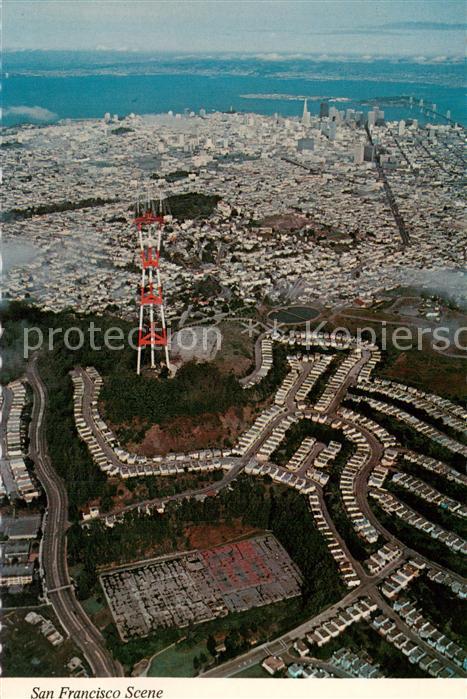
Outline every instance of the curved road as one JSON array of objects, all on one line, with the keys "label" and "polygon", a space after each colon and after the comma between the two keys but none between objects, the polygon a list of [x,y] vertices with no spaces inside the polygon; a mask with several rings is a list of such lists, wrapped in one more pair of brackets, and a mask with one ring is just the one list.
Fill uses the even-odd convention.
[{"label": "curved road", "polygon": [[34,357],[27,368],[27,376],[34,393],[34,402],[30,430],[30,456],[34,462],[37,475],[41,482],[47,497],[47,509],[42,542],[41,566],[44,576],[47,596],[67,634],[81,650],[95,677],[110,677],[123,676],[122,668],[113,659],[106,649],[103,637],[91,622],[76,598],[74,588],[69,577],[66,550],[66,535],[68,508],[67,493],[63,482],[54,471],[48,453],[45,435],[44,419],[47,399],[46,389],[37,370],[37,357]]}]

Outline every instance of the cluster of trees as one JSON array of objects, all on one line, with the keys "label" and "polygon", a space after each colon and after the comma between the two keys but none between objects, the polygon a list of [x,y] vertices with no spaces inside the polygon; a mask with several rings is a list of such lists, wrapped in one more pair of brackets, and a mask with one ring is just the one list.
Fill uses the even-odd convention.
[{"label": "cluster of trees", "polygon": [[169,496],[189,490],[198,488],[208,484],[222,480],[224,474],[222,470],[218,470],[213,472],[201,473],[191,473],[186,471],[184,476],[179,474],[172,476],[151,476],[134,478],[128,479],[125,485],[132,493],[137,494],[139,498],[144,497],[151,499]]},{"label": "cluster of trees", "polygon": [[134,130],[135,129],[127,127],[121,126],[112,130],[111,133],[115,135],[124,135],[128,133],[134,132]]},{"label": "cluster of trees", "polygon": [[69,513],[72,520],[77,520],[79,516],[79,508],[89,500],[99,497],[103,493],[106,480],[104,475],[93,462],[92,458],[83,442],[77,437],[73,413],[71,378],[65,373],[59,371],[59,361],[56,367],[44,366],[45,362],[40,362],[41,374],[47,386],[48,398],[46,417],[46,435],[50,457],[54,468],[66,483],[69,503]]},{"label": "cluster of trees", "polygon": [[2,607],[6,608],[31,607],[38,605],[43,594],[41,582],[37,567],[34,570],[32,583],[24,587],[21,592],[17,592],[13,593],[8,591],[8,587],[6,590],[2,590]]},{"label": "cluster of trees", "polygon": [[[45,342],[40,354],[39,369],[47,388],[48,399],[46,417],[46,432],[50,456],[55,469],[65,481],[68,493],[71,520],[79,519],[79,507],[89,500],[100,496],[104,491],[105,477],[94,463],[86,447],[77,435],[73,413],[73,388],[69,372],[76,365],[93,365],[105,374],[115,368],[116,354],[102,345],[102,350],[94,350],[86,340],[82,348],[75,350],[67,349],[63,340],[66,330],[71,327],[79,328],[86,339],[90,321],[103,331],[117,325],[127,332],[130,328],[129,324],[114,318],[92,316],[80,317],[70,311],[58,313],[45,312],[21,302],[13,302],[2,308],[1,317],[4,328],[2,340],[2,352],[9,358],[2,371],[2,381],[15,378],[23,373],[26,365],[23,345],[25,328],[36,327],[42,332]],[[129,346],[118,353],[119,366],[125,367],[133,364],[133,352]],[[61,329],[53,338],[53,348],[48,347],[49,331]]]},{"label": "cluster of trees", "polygon": [[23,336],[26,329],[35,325],[39,322],[42,317],[40,311],[31,308],[31,314],[27,313],[28,306],[24,303],[18,302],[10,302],[0,307],[0,320],[3,332],[0,341],[2,360],[2,364],[0,368],[0,380],[3,385],[19,377],[24,371],[26,364],[24,357],[23,346]]},{"label": "cluster of trees", "polygon": [[151,179],[156,180],[163,179],[169,183],[178,181],[187,178],[191,173],[187,171],[183,170],[176,170],[172,172],[165,175],[162,175],[158,173],[154,173],[151,175]]},{"label": "cluster of trees", "polygon": [[119,366],[108,373],[101,395],[104,402],[106,415],[113,424],[131,423],[137,419],[140,433],[155,423],[163,425],[176,417],[183,416],[197,417],[207,413],[222,413],[230,408],[261,402],[271,395],[286,375],[288,368],[286,357],[287,353],[286,347],[276,347],[274,351],[274,364],[268,374],[256,385],[246,390],[242,389],[233,373],[223,374],[215,364],[190,362],[186,364],[179,370],[174,378],[166,379],[136,376],[132,364],[128,370]]},{"label": "cluster of trees", "polygon": [[222,291],[222,286],[218,280],[211,274],[208,274],[201,279],[196,281],[193,287],[192,297],[200,297],[209,298],[213,297],[218,298]]},{"label": "cluster of trees", "polygon": [[364,561],[380,547],[378,543],[370,544],[366,543],[356,532],[346,513],[339,483],[341,474],[346,462],[348,461],[356,450],[355,446],[350,442],[345,440],[342,450],[337,456],[332,468],[329,480],[324,489],[325,500],[331,517],[338,531],[346,543],[352,556],[359,561]]},{"label": "cluster of trees", "polygon": [[17,141],[10,141],[6,142],[2,142],[0,145],[0,149],[20,149],[24,148],[23,144]]},{"label": "cluster of trees", "polygon": [[[201,416],[207,413],[220,413],[232,407],[255,403],[269,396],[287,373],[286,348],[277,348],[274,366],[266,377],[256,386],[244,392],[233,374],[225,375],[214,365],[190,363],[181,368],[173,379],[163,378],[150,379],[136,375],[134,371],[134,352],[127,343],[117,352],[105,347],[101,340],[105,331],[112,327],[120,327],[126,337],[131,328],[130,324],[114,317],[79,316],[68,309],[57,314],[45,312],[21,302],[13,302],[1,310],[4,332],[2,343],[2,353],[4,360],[1,379],[8,381],[22,374],[25,369],[23,334],[26,327],[37,327],[43,334],[46,341],[40,356],[39,369],[48,390],[48,404],[46,424],[50,455],[55,468],[65,481],[68,489],[71,520],[77,520],[80,508],[91,499],[104,496],[106,505],[110,505],[110,496],[106,489],[105,478],[93,462],[86,447],[79,438],[75,429],[73,413],[73,388],[69,373],[75,366],[95,366],[106,378],[102,394],[106,415],[113,424],[125,425],[140,437],[154,423],[165,423],[178,416]],[[68,350],[63,340],[64,334],[72,327],[81,331],[85,340],[82,349]],[[89,340],[89,329],[91,321],[100,331],[97,342],[98,349],[93,349]],[[52,350],[47,345],[49,331],[61,329],[54,337]]]},{"label": "cluster of trees", "polygon": [[217,195],[206,195],[196,192],[192,192],[183,194],[173,195],[167,198],[167,209],[177,220],[182,221],[187,219],[208,218],[216,208],[217,204],[222,198]]},{"label": "cluster of trees", "polygon": [[[214,658],[220,662],[239,653],[235,649],[237,643],[240,647],[247,640],[249,645],[254,638],[259,642],[273,638],[298,625],[303,619],[303,611],[297,599],[295,598],[237,613],[230,614],[199,625],[190,625],[182,629],[174,628],[161,628],[146,637],[132,639],[124,644],[120,639],[114,624],[110,624],[103,630],[107,645],[117,659],[124,664],[129,674],[133,665],[143,658],[148,657],[175,642],[182,652],[205,644],[206,650],[198,654],[199,665],[194,670],[200,669],[207,654],[207,665],[211,665]],[[223,637],[227,650],[215,656],[215,638]],[[231,653],[230,657],[225,655]]]},{"label": "cluster of trees", "polygon": [[336,430],[325,424],[316,423],[310,420],[304,419],[293,424],[287,431],[284,440],[273,453],[271,457],[272,461],[280,465],[284,465],[298,449],[303,440],[307,437],[314,437],[316,440],[326,444],[333,440],[344,444],[345,440],[342,432]]},{"label": "cluster of trees", "polygon": [[231,406],[240,405],[244,402],[243,391],[233,374],[223,375],[216,366],[206,363],[197,363],[193,361],[184,365],[172,379],[161,380],[157,378],[153,379],[135,375],[134,368],[123,372],[120,367],[108,375],[102,391],[102,398],[105,403],[106,414],[115,425],[143,417],[148,426],[155,423],[163,424],[178,416],[195,416],[211,412],[223,412]]},{"label": "cluster of trees", "polygon": [[81,209],[99,207],[110,203],[114,203],[118,200],[112,198],[104,199],[100,197],[92,197],[74,202],[68,200],[64,201],[47,204],[42,204],[22,209],[15,208],[3,213],[1,219],[5,222],[15,221],[28,219],[37,215],[42,215],[59,212],[72,211]]},{"label": "cluster of trees", "polygon": [[[407,385],[427,391],[433,391],[436,381],[436,392],[462,405],[467,406],[464,383],[455,381],[459,373],[464,372],[463,359],[457,358],[432,351],[428,347],[422,352],[415,348],[405,351],[397,350],[390,341],[386,347],[373,371],[374,376],[403,382]],[[379,322],[375,327],[378,344],[381,344],[381,326]]]},{"label": "cluster of trees", "polygon": [[151,635],[147,637],[133,639],[126,643],[122,642],[118,634],[115,624],[111,623],[103,630],[103,635],[107,646],[115,658],[124,665],[129,672],[134,664],[143,658],[149,657],[171,644],[177,641],[185,630],[181,630],[176,628],[162,629],[158,629],[157,633]]},{"label": "cluster of trees", "polygon": [[302,589],[302,599],[307,614],[313,615],[326,606],[338,600],[343,593],[343,588],[339,578],[336,565],[328,550],[324,540],[314,523],[307,504],[305,498],[293,490],[288,489],[282,490],[272,496],[269,525],[275,535],[301,570],[303,576]]},{"label": "cluster of trees", "polygon": [[341,443],[342,447],[332,465],[331,476],[324,490],[325,499],[331,516],[339,532],[346,542],[352,555],[359,560],[365,560],[379,546],[366,544],[356,533],[346,514],[340,492],[339,483],[340,476],[343,468],[356,449],[351,442],[345,438],[342,432],[327,425],[313,422],[309,420],[301,420],[290,427],[283,441],[272,455],[271,460],[282,465],[290,459],[305,438],[310,436],[327,445],[331,441],[337,441]]},{"label": "cluster of trees", "polygon": [[315,403],[320,397],[324,391],[327,385],[329,380],[339,366],[344,360],[348,354],[348,350],[342,350],[335,353],[334,356],[326,370],[321,374],[307,395],[307,400],[312,403]]},{"label": "cluster of trees", "polygon": [[195,655],[193,659],[193,665],[195,672],[198,672],[205,667],[205,666],[208,662],[208,658],[206,654],[202,651],[199,655]]},{"label": "cluster of trees", "polygon": [[281,345],[273,347],[273,364],[266,376],[262,378],[260,382],[249,388],[244,390],[243,393],[246,397],[249,403],[254,403],[259,402],[264,400],[271,396],[282,382],[287,374],[289,370],[287,359],[287,348]]},{"label": "cluster of trees", "polygon": [[[110,530],[99,522],[94,522],[85,530],[75,523],[68,532],[68,553],[72,564],[81,564],[82,571],[77,580],[79,598],[84,599],[95,592],[97,579],[96,562],[103,564],[115,561],[135,560],[149,545],[160,549],[155,554],[180,549],[185,527],[191,523],[210,523],[240,518],[242,522],[251,526],[272,531],[299,567],[303,576],[302,597],[232,615],[183,632],[188,638],[187,642],[194,643],[207,636],[207,651],[221,661],[234,656],[248,647],[253,637],[261,639],[270,634],[276,635],[299,623],[304,614],[313,615],[323,608],[337,601],[344,593],[335,564],[311,518],[305,498],[296,492],[279,486],[272,486],[269,477],[262,480],[240,475],[229,490],[225,489],[216,497],[209,497],[202,502],[191,499],[169,506],[164,514],[143,515],[132,513]],[[135,639],[123,645],[112,624],[105,633],[109,647],[119,660],[128,666],[180,637],[182,631],[177,629],[163,629],[144,639]],[[216,655],[214,634],[219,631],[226,631],[225,644],[226,650]],[[205,664],[205,660],[199,656],[194,670]]]},{"label": "cluster of trees", "polygon": [[121,563],[130,561],[143,556],[146,550],[152,547],[162,553],[175,550],[179,539],[183,532],[176,519],[156,512],[149,516],[132,511],[126,515],[124,522],[118,523],[110,529],[99,520],[92,522],[88,528],[84,529],[78,523],[74,523],[67,532],[68,557],[72,565],[81,564],[86,568],[95,570],[97,565],[103,565],[115,562]]}]

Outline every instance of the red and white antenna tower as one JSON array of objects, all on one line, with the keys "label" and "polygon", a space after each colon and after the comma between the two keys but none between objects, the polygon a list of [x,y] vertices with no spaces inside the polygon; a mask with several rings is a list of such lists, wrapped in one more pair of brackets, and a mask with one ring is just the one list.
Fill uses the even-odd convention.
[{"label": "red and white antenna tower", "polygon": [[137,228],[141,263],[141,280],[139,301],[140,305],[137,359],[137,375],[141,373],[142,352],[145,347],[150,347],[151,368],[156,368],[155,351],[157,347],[165,347],[166,368],[170,368],[168,349],[168,342],[163,299],[163,295],[160,271],[160,263],[161,241],[164,223],[164,200],[161,194],[157,211],[149,198],[145,206],[138,203],[134,222]]}]

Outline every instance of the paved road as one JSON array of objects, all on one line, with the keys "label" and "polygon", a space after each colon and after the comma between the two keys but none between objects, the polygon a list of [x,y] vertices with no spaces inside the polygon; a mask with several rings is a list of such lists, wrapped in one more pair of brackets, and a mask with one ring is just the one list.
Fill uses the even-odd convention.
[{"label": "paved road", "polygon": [[[385,171],[380,162],[378,153],[375,157],[375,164],[379,179],[382,181],[387,201],[392,213],[404,246],[407,246],[410,242],[410,238],[403,218],[398,207],[397,202],[393,193]],[[365,129],[369,143],[373,146],[373,141],[370,130],[368,125],[365,125]]]},{"label": "paved road", "polygon": [[81,650],[95,677],[109,677],[122,676],[123,672],[119,664],[114,661],[106,649],[103,637],[90,621],[76,597],[68,572],[66,549],[66,535],[68,507],[67,495],[64,483],[54,470],[49,457],[45,435],[44,419],[47,397],[46,390],[38,372],[36,356],[30,363],[27,370],[27,377],[33,389],[34,401],[30,430],[30,456],[34,462],[37,475],[41,482],[47,497],[47,511],[43,526],[43,533],[41,557],[41,568],[44,578],[46,594],[67,634]]},{"label": "paved road", "polygon": [[248,384],[250,381],[254,381],[261,368],[262,364],[262,340],[269,334],[266,332],[262,332],[257,338],[255,342],[255,367],[251,373],[246,376],[239,379],[239,383],[242,385]]}]

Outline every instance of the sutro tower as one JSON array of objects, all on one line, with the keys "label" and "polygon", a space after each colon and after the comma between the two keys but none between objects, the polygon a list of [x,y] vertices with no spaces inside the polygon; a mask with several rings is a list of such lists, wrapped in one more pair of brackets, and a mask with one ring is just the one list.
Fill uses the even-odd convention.
[{"label": "sutro tower", "polygon": [[165,217],[165,201],[161,195],[158,205],[148,199],[147,204],[142,206],[138,203],[134,222],[137,228],[141,263],[141,281],[139,301],[140,305],[137,359],[137,375],[141,373],[142,352],[145,347],[150,347],[151,368],[155,368],[155,353],[156,347],[165,347],[166,368],[170,368],[168,349],[168,343],[164,309],[162,285],[160,274],[160,263],[161,241]]}]

